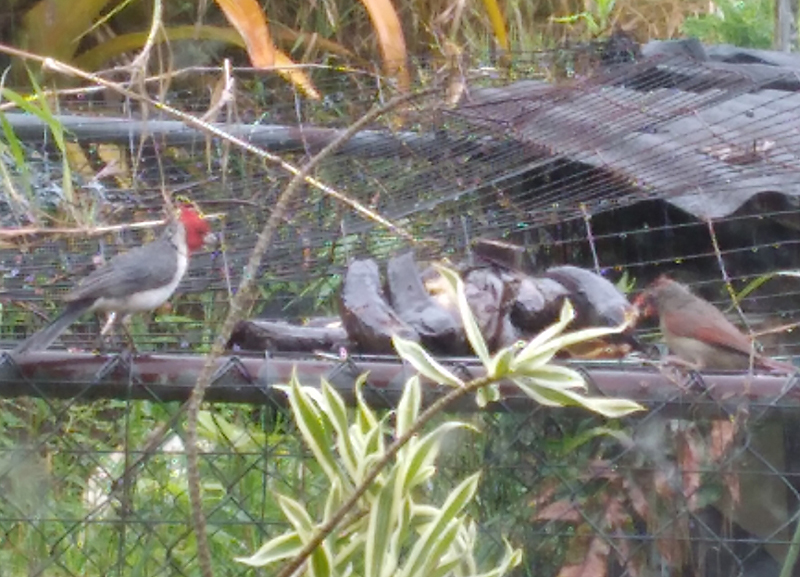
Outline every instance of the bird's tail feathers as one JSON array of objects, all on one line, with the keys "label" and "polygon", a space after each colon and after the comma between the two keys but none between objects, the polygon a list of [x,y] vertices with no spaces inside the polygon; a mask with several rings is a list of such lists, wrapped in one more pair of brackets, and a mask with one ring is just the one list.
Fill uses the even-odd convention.
[{"label": "bird's tail feathers", "polygon": [[79,300],[68,304],[64,311],[54,320],[47,326],[41,329],[20,344],[13,352],[13,354],[20,354],[35,351],[45,350],[56,341],[61,334],[72,324],[91,308],[94,300]]}]

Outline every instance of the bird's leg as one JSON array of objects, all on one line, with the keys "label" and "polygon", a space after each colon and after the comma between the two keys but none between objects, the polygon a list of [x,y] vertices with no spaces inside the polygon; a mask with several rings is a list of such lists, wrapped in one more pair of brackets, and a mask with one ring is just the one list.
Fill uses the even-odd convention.
[{"label": "bird's leg", "polygon": [[662,358],[661,363],[664,365],[669,365],[686,369],[690,371],[698,372],[703,368],[700,364],[691,362],[674,355],[667,355]]},{"label": "bird's leg", "polygon": [[116,320],[116,312],[112,311],[108,316],[106,322],[100,332],[100,336],[103,337],[110,331],[114,324]]},{"label": "bird's leg", "polygon": [[704,367],[699,363],[694,363],[673,355],[665,355],[661,361],[662,367],[667,366],[671,366],[686,374],[688,382],[686,388],[700,392],[704,392],[708,390],[705,382],[700,372]]},{"label": "bird's leg", "polygon": [[129,345],[129,349],[134,355],[139,353],[130,331],[131,314],[126,314],[122,319],[121,325],[124,332]]},{"label": "bird's leg", "polygon": [[98,337],[98,349],[104,352],[105,348],[105,337],[111,330],[116,320],[116,312],[111,311],[109,314],[102,328]]}]

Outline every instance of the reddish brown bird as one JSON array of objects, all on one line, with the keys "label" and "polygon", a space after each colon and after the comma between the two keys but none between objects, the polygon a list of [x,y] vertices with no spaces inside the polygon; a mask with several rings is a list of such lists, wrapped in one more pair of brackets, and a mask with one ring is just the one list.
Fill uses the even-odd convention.
[{"label": "reddish brown bird", "polygon": [[117,255],[87,276],[63,298],[67,304],[63,312],[47,326],[34,334],[15,349],[16,354],[46,349],[74,322],[86,313],[97,310],[125,315],[153,310],[162,305],[174,292],[187,270],[190,255],[212,239],[208,223],[191,207],[185,206],[180,208],[176,219],[169,223],[162,237],[152,242]]},{"label": "reddish brown bird", "polygon": [[794,366],[753,352],[751,340],[729,321],[722,312],[710,303],[695,295],[686,286],[662,275],[638,297],[635,304],[640,308],[648,309],[654,307],[659,315],[660,327],[668,348],[682,363],[695,370],[748,370],[751,366],[762,369],[785,372],[792,372],[796,370]]}]

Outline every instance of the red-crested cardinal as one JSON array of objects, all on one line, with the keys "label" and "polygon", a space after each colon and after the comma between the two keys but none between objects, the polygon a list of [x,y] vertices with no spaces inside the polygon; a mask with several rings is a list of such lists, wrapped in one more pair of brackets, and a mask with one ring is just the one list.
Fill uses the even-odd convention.
[{"label": "red-crested cardinal", "polygon": [[[67,304],[65,310],[47,326],[35,333],[18,346],[13,352],[17,354],[46,349],[74,322],[88,312],[101,311],[112,313],[112,322],[116,314],[126,315],[154,310],[167,301],[171,297],[187,270],[190,255],[213,239],[208,222],[190,206],[179,207],[177,218],[169,223],[163,235],[159,239],[117,255],[83,279],[63,299]],[[110,321],[103,332],[110,328]]]}]

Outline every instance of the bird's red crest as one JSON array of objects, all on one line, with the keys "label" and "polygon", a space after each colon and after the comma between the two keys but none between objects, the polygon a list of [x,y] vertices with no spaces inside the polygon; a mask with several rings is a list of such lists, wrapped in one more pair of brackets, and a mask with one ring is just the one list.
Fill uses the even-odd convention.
[{"label": "bird's red crest", "polygon": [[195,251],[199,249],[203,246],[205,237],[210,231],[210,227],[208,223],[194,207],[186,205],[179,208],[179,219],[184,226],[186,233],[186,238],[187,246],[190,251]]}]

